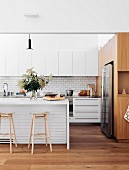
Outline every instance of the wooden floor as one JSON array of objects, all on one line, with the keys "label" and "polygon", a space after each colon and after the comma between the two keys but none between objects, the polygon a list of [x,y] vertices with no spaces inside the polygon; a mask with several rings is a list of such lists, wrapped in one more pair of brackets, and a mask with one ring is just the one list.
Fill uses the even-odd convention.
[{"label": "wooden floor", "polygon": [[40,145],[35,145],[34,155],[30,155],[30,149],[27,148],[27,145],[18,145],[18,149],[13,146],[13,153],[9,154],[9,144],[0,144],[0,170],[65,170],[121,170],[129,170],[129,143],[117,143],[112,139],[108,139],[102,134],[99,125],[81,125],[77,126],[73,125],[70,128],[70,150],[66,150],[66,145],[53,145],[53,152],[51,153],[48,147]]}]

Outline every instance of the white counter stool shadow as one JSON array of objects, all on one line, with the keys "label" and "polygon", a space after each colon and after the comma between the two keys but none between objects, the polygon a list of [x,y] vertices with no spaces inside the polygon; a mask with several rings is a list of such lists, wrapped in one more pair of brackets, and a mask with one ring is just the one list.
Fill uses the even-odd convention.
[{"label": "white counter stool shadow", "polygon": [[[32,147],[31,154],[35,153],[34,152],[34,140],[37,139],[45,139],[46,141],[46,147],[48,143],[48,139],[49,140],[50,150],[52,153],[52,146],[51,142],[50,135],[48,127],[47,114],[47,112],[43,112],[45,113],[32,113],[32,121],[31,125],[30,136],[29,141],[28,148],[30,148],[30,143],[32,143]],[[38,119],[41,118],[44,120],[44,133],[35,133],[35,127],[36,119]],[[38,138],[35,138],[36,137]]]},{"label": "white counter stool shadow", "polygon": [[[17,148],[17,143],[15,130],[13,118],[13,113],[0,113],[0,129],[1,127],[1,123],[2,119],[8,119],[9,121],[9,133],[4,133],[0,132],[0,136],[9,136],[10,140],[10,153],[12,153],[12,140],[14,136],[15,145]],[[12,134],[12,130],[13,128],[13,132]]]}]

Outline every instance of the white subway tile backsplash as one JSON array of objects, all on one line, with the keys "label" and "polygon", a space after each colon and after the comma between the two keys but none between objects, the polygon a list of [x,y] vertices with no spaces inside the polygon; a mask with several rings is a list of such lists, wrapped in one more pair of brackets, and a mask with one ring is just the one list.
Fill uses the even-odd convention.
[{"label": "white subway tile backsplash", "polygon": [[[74,91],[78,91],[83,90],[87,88],[87,84],[95,84],[96,87],[96,77],[83,77],[79,76],[77,77],[53,77],[52,81],[50,82],[49,83],[42,91],[45,92],[50,92],[61,93],[65,93],[65,91],[69,89],[73,89]],[[18,80],[22,78],[20,77],[10,76],[6,77],[6,76],[4,77],[0,77],[0,91],[3,91],[3,85],[4,83],[8,83],[8,85],[9,91],[18,92],[19,92],[20,88],[19,90],[18,84]]]}]

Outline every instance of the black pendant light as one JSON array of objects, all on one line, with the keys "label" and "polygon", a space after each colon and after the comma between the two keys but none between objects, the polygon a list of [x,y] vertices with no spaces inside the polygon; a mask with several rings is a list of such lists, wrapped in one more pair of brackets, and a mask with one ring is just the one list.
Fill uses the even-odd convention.
[{"label": "black pendant light", "polygon": [[30,50],[28,49],[33,50],[31,47],[31,42],[30,35],[29,33],[28,45],[27,51],[28,50]]}]

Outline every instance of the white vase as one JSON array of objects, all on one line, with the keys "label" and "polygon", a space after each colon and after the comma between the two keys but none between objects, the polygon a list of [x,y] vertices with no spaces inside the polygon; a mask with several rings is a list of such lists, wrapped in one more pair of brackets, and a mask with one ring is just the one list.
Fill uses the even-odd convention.
[{"label": "white vase", "polygon": [[32,92],[31,90],[30,96],[30,100],[33,99],[37,99],[37,91],[33,90]]}]

